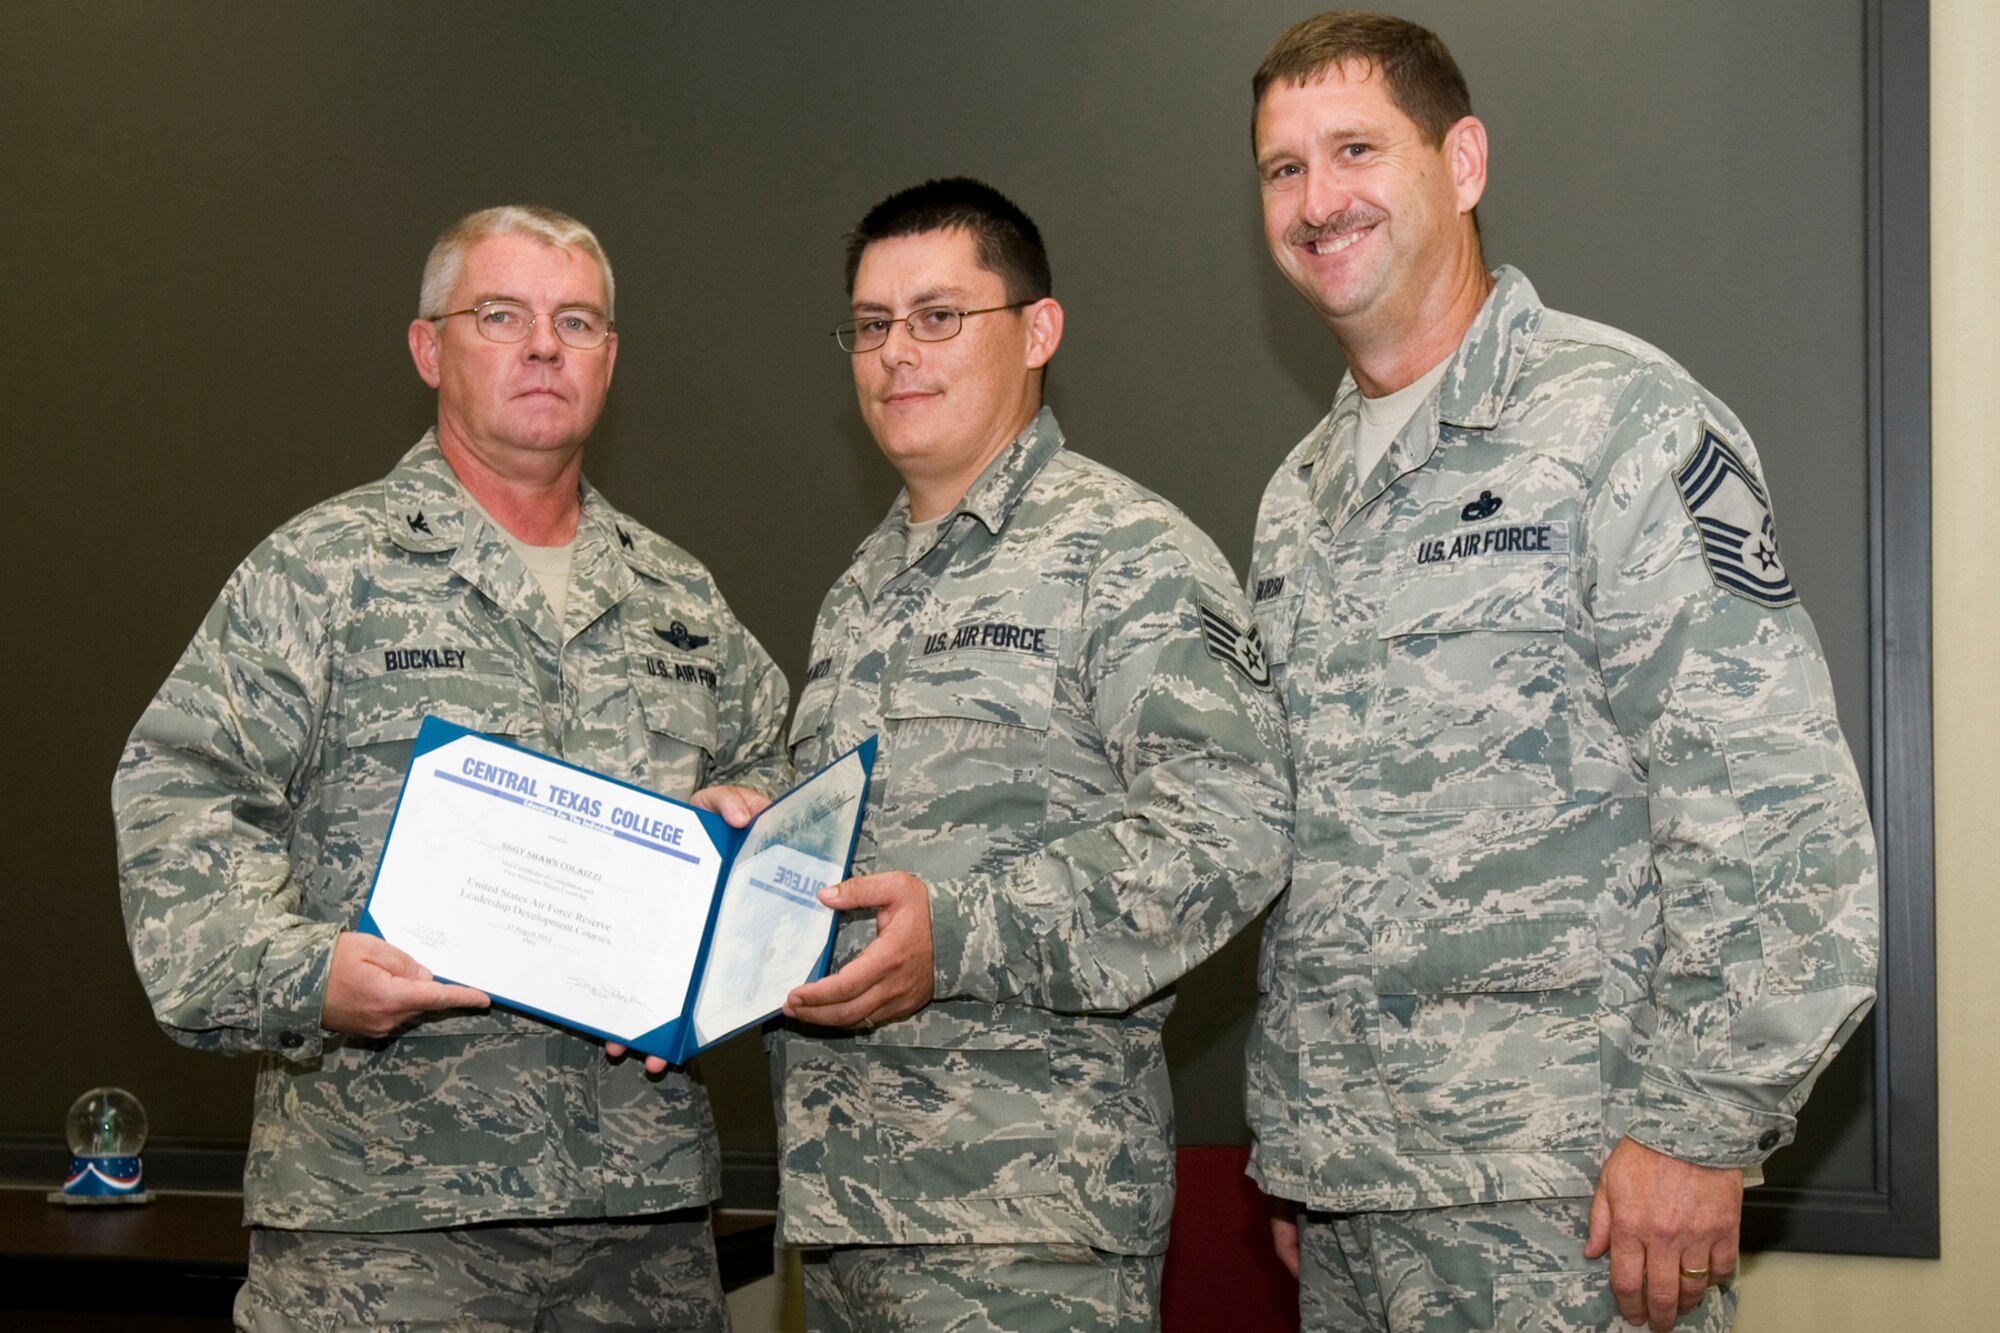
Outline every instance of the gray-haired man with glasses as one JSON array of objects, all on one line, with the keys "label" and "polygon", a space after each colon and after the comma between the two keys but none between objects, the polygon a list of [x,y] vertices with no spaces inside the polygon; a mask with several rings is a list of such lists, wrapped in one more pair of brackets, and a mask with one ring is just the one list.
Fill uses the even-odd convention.
[{"label": "gray-haired man with glasses", "polygon": [[789,779],[781,742],[786,682],[693,558],[610,506],[581,476],[582,451],[603,407],[617,353],[611,266],[588,227],[551,210],[509,207],[474,213],[448,229],[431,253],[408,342],[419,376],[437,392],[437,423],[385,478],[322,504],[283,525],[240,565],[132,737],[114,782],[125,912],[136,964],[162,1027],[182,1045],[261,1061],[244,1205],[253,1233],[249,1281],[237,1301],[237,1327],[255,1331],[340,1326],[715,1330],[727,1326],[706,1209],[719,1187],[719,1160],[705,1094],[678,1070],[650,1079],[636,1061],[608,1061],[597,1042],[493,1008],[480,992],[436,982],[415,957],[351,927],[368,891],[421,717],[432,713],[744,821]]},{"label": "gray-haired man with glasses", "polygon": [[1283,886],[1289,862],[1290,779],[1277,707],[1239,582],[1215,547],[1174,507],[1119,474],[1069,450],[1040,389],[1064,327],[1038,230],[1014,203],[977,181],[953,179],[913,186],[872,209],[848,239],[849,318],[834,334],[849,356],[860,412],[905,489],[823,601],[790,745],[802,772],[873,733],[881,744],[853,878],[822,895],[845,912],[833,975],[793,992],[772,1049],[780,1119],[782,1242],[805,1250],[806,1316],[814,1332],[911,1328],[1152,1330],[1173,1187],[1171,1101],[1160,1039],[1174,980],[1246,924]]}]

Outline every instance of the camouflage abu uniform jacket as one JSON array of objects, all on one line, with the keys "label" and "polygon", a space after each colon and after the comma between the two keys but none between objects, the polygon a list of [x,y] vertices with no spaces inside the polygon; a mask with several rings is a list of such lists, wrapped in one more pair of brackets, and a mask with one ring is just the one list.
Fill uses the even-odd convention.
[{"label": "camouflage abu uniform jacket", "polygon": [[1369,478],[1356,479],[1350,442],[1359,410],[1352,380],[1270,483],[1260,515],[1251,589],[1292,732],[1299,796],[1294,883],[1267,926],[1248,1070],[1255,1174],[1270,1192],[1332,1210],[1380,1210],[1591,1193],[1602,1155],[1620,1134],[1700,1164],[1752,1167],[1789,1139],[1810,1083],[1872,1003],[1877,913],[1874,841],[1819,646],[1778,560],[1756,459],[1740,422],[1671,360],[1629,336],[1544,308],[1521,274],[1505,268],[1442,381]]},{"label": "camouflage abu uniform jacket", "polygon": [[[906,499],[871,535],[823,602],[791,741],[801,773],[874,733],[882,740],[854,873],[906,870],[930,885],[937,1000],[914,1016],[859,1035],[791,1028],[771,1041],[780,1126],[782,1239],[786,1244],[1076,1242],[1133,1255],[1163,1251],[1172,1197],[1172,1105],[1160,1034],[1173,998],[1162,989],[1248,923],[1285,882],[1290,799],[1282,726],[1243,598],[1223,557],[1180,512],[1111,470],[1069,452],[1046,409],[973,485],[917,562],[906,559]],[[852,957],[873,938],[873,919],[856,915],[841,926],[837,962]]]},{"label": "camouflage abu uniform jacket", "polygon": [[248,1221],[275,1227],[374,1231],[433,1227],[496,1219],[615,1216],[701,1205],[716,1195],[720,1169],[705,1093],[681,1072],[649,1082],[634,1059],[612,1067],[596,1042],[502,1010],[428,1019],[383,1042],[326,1034],[317,1025],[333,938],[356,918],[372,877],[420,718],[428,712],[679,798],[711,782],[781,790],[790,775],[780,747],[787,687],[765,652],[732,617],[702,566],[583,487],[566,624],[560,633],[539,587],[504,537],[469,506],[430,435],[387,478],[320,505],[281,527],[238,568],[130,740],[114,784],[126,921],[139,974],[166,1033],[190,1048],[261,1056],[245,1190]]}]

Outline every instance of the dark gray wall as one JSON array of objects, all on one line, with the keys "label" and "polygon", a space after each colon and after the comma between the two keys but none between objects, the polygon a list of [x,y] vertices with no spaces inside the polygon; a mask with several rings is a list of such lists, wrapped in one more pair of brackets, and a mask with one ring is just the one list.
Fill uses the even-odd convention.
[{"label": "dark gray wall", "polygon": [[[1274,35],[1308,6],[1253,2],[635,6],[158,4],[12,0],[0,14],[0,267],[7,319],[0,369],[14,610],[3,692],[19,716],[7,766],[6,851],[16,884],[0,944],[0,986],[19,1027],[0,1092],[0,1132],[53,1131],[76,1092],[109,1081],[141,1093],[159,1134],[238,1137],[247,1123],[249,1067],[177,1051],[153,1027],[121,944],[106,786],[122,740],[234,562],[284,516],[385,469],[427,425],[430,406],[403,349],[422,257],[438,229],[467,209],[505,201],[553,203],[597,227],[619,271],[622,370],[587,470],[616,501],[701,556],[795,682],[818,598],[895,490],[854,414],[846,365],[824,332],[841,317],[840,234],[879,195],[931,174],[976,173],[1013,194],[1043,225],[1070,322],[1050,393],[1074,444],[1180,503],[1242,566],[1259,490],[1281,456],[1323,411],[1341,374],[1335,346],[1263,255],[1247,138],[1249,74]],[[1827,643],[1851,741],[1865,745],[1866,609],[1863,385],[1861,4],[1821,0],[1439,3],[1391,6],[1435,27],[1460,56],[1493,139],[1492,184],[1481,210],[1489,258],[1522,266],[1551,304],[1620,325],[1672,352],[1749,422],[1773,478],[1788,562]],[[1183,1142],[1234,1142],[1253,946],[1241,941],[1187,983],[1173,1031]],[[770,1143],[761,1060],[747,1041],[707,1061],[731,1147]],[[1868,1148],[1828,1088],[1819,1154],[1866,1177]],[[1847,1099],[1865,1097],[1866,1057],[1841,1061]]]}]

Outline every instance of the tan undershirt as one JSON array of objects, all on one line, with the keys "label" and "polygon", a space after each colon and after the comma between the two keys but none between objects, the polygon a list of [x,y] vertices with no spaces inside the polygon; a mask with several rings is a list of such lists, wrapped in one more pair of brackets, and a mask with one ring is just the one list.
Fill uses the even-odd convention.
[{"label": "tan undershirt", "polygon": [[550,605],[558,630],[564,627],[575,540],[559,546],[535,546],[523,542],[496,519],[467,491],[461,486],[468,504],[480,513],[508,542],[536,580]]},{"label": "tan undershirt", "polygon": [[914,563],[927,552],[941,526],[952,514],[948,512],[928,521],[907,523],[907,540],[905,554],[905,563]]},{"label": "tan undershirt", "polygon": [[1455,354],[1454,350],[1408,386],[1378,398],[1362,397],[1355,439],[1357,480],[1365,480],[1380,462],[1391,444],[1435,386],[1439,383]]}]

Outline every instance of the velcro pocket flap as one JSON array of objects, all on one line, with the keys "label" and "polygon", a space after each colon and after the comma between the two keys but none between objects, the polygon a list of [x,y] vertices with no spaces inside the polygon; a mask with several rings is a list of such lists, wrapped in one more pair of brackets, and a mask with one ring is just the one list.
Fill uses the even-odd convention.
[{"label": "velcro pocket flap", "polygon": [[1379,637],[1483,631],[1561,631],[1565,626],[1568,601],[1569,561],[1566,553],[1549,555],[1522,555],[1465,562],[1464,566],[1419,567],[1389,599],[1378,627]]},{"label": "velcro pocket flap", "polygon": [[1583,913],[1430,918],[1382,923],[1375,931],[1376,989],[1382,995],[1433,995],[1566,990],[1594,986],[1601,979],[1603,964],[1593,918]]},{"label": "velcro pocket flap", "polygon": [[885,715],[886,719],[949,718],[980,721],[1040,731],[1048,729],[1052,709],[1057,662],[1055,657],[1002,652],[964,650],[915,664],[892,685]]}]

